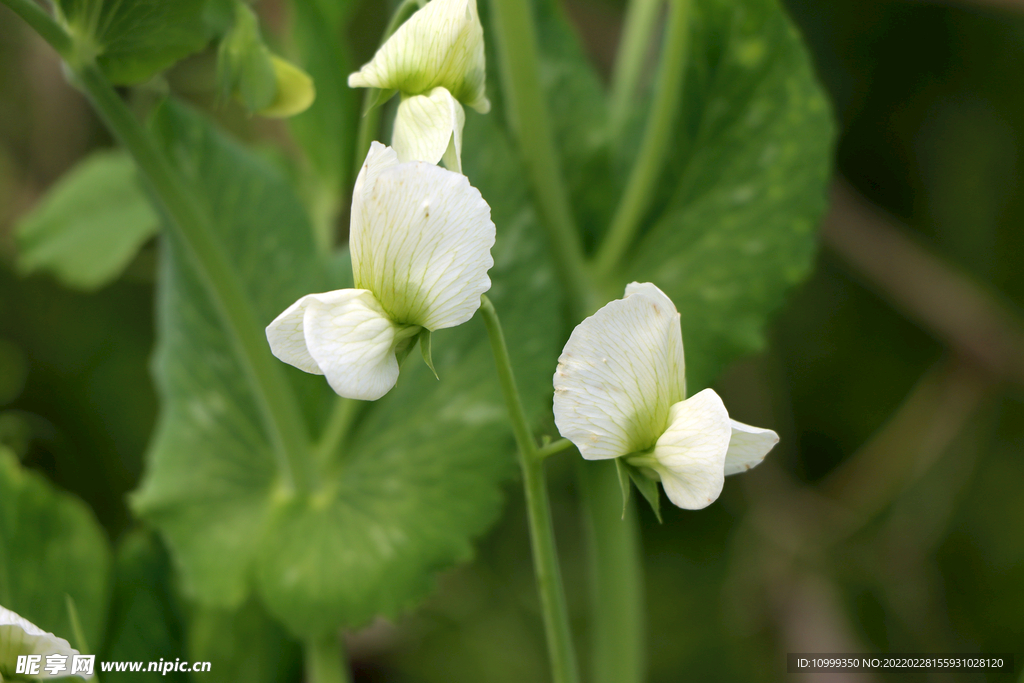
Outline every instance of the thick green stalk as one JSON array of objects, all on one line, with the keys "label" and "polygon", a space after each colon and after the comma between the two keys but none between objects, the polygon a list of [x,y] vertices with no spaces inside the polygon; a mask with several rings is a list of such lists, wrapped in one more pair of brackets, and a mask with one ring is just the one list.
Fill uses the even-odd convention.
[{"label": "thick green stalk", "polygon": [[[276,360],[272,357],[264,335],[248,297],[226,253],[214,235],[209,218],[199,209],[200,205],[187,186],[175,172],[95,63],[68,63],[95,108],[114,135],[131,154],[144,179],[149,184],[171,220],[170,225],[186,248],[189,258],[198,271],[223,325],[242,360],[287,484],[301,489],[307,485],[305,462],[308,452],[308,436],[294,395]],[[46,12],[29,10],[31,0],[1,0],[23,16],[32,16],[32,28],[44,27],[40,34],[64,56],[71,39]]]},{"label": "thick green stalk", "polygon": [[635,105],[639,87],[639,81],[650,47],[659,12],[664,0],[630,0],[627,9],[622,38],[616,55],[611,84],[609,125],[611,139],[615,140],[619,137],[631,110]]},{"label": "thick green stalk", "polygon": [[632,499],[623,513],[618,475],[613,461],[589,462],[581,459],[577,465],[585,515],[589,557],[592,625],[590,657],[593,683],[642,683],[645,672],[645,613],[641,545],[636,507]]},{"label": "thick green stalk", "polygon": [[305,641],[304,648],[307,682],[312,683],[350,683],[351,679],[345,658],[343,646],[337,633],[331,633],[322,637]]},{"label": "thick green stalk", "polygon": [[599,248],[595,261],[595,270],[599,277],[611,276],[626,251],[632,244],[649,205],[665,160],[672,146],[673,127],[681,98],[689,48],[688,44],[691,0],[670,0],[668,24],[652,105],[642,142],[624,193],[613,218],[608,233]]},{"label": "thick green stalk", "polygon": [[554,142],[554,138],[540,83],[540,70],[536,32],[527,0],[491,0],[498,53],[507,114],[516,135],[522,158],[548,234],[561,283],[568,297],[573,318],[578,320],[593,303],[582,243],[572,212]]},{"label": "thick green stalk", "polygon": [[331,461],[332,457],[344,444],[352,425],[365,403],[355,399],[344,398],[339,396],[335,399],[331,414],[316,447],[317,460],[322,464]]},{"label": "thick green stalk", "polygon": [[49,44],[54,48],[63,59],[71,60],[74,45],[70,37],[59,24],[58,25],[46,11],[33,0],[2,0],[10,9],[27,23]]},{"label": "thick green stalk", "polygon": [[543,462],[540,458],[521,402],[502,329],[496,311],[488,298],[483,295],[481,311],[488,333],[504,397],[506,402],[518,448],[526,498],[535,572],[545,625],[553,683],[577,683],[579,679],[577,662],[573,645],[563,584],[557,554]]}]

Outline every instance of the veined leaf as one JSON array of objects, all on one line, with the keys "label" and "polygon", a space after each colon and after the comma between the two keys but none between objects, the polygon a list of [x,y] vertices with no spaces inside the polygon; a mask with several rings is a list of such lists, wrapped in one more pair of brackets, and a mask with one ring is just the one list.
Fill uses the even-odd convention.
[{"label": "veined leaf", "polygon": [[203,47],[210,37],[203,19],[206,0],[57,0],[57,4],[73,37],[77,42],[89,45],[97,54],[97,61],[110,80],[116,84],[130,85],[142,82],[186,56]]}]

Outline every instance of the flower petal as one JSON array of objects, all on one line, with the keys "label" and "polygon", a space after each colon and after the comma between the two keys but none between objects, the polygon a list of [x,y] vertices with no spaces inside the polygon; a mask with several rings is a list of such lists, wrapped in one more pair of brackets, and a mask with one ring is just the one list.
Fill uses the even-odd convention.
[{"label": "flower petal", "polygon": [[611,302],[576,327],[561,354],[554,378],[554,416],[560,434],[574,442],[586,459],[608,459],[651,448],[669,425],[669,407],[685,398],[685,371],[679,315],[670,299],[652,284],[633,283],[627,287],[625,298]]},{"label": "flower petal", "polygon": [[[462,132],[465,120],[465,115],[462,107],[444,87],[436,87],[428,95],[418,95],[404,98],[399,106],[393,129],[393,145],[401,162],[422,161],[434,164],[445,158],[446,168],[461,174],[461,158]],[[454,153],[450,164],[446,153],[451,146]]]},{"label": "flower petal", "polygon": [[458,100],[482,113],[489,111],[490,104],[485,95],[485,59],[483,33],[475,0],[432,0],[408,19],[378,50],[371,61],[348,77],[349,87],[371,87],[397,90],[408,95],[422,94],[438,86],[444,87]]},{"label": "flower petal", "polygon": [[[18,655],[43,655],[39,674],[32,677],[39,679],[48,679],[66,676],[66,672],[50,675],[42,668],[46,665],[45,655],[62,655],[69,658],[66,663],[69,672],[71,667],[70,657],[81,653],[77,650],[73,649],[67,640],[58,637],[39,628],[12,611],[0,606],[0,681],[4,675],[15,676]],[[81,674],[75,674],[83,679],[87,677]]]},{"label": "flower petal", "polygon": [[467,321],[479,307],[481,295],[491,287],[487,271],[494,265],[490,250],[495,240],[495,227],[490,218],[490,208],[466,177],[424,162],[408,162],[386,167],[381,165],[365,167],[353,196],[350,240],[355,286],[372,291],[383,308],[396,323],[422,326],[432,331],[457,325]]},{"label": "flower petal", "polygon": [[701,509],[715,501],[721,493],[724,482],[724,468],[731,432],[728,414],[719,396],[712,389],[706,389],[686,400],[671,406],[669,427],[658,440],[653,452],[655,464],[651,466],[661,477],[664,489],[671,502],[684,509]]},{"label": "flower petal", "polygon": [[387,393],[397,382],[399,367],[394,351],[396,327],[370,291],[357,289],[346,289],[319,295],[307,295],[303,324],[308,351],[334,391],[343,397],[364,400],[377,400]]},{"label": "flower petal", "polygon": [[353,190],[353,198],[362,194],[365,185],[371,184],[382,171],[393,166],[397,166],[400,162],[396,151],[391,147],[386,146],[379,142],[373,141],[356,180]]},{"label": "flower petal", "polygon": [[772,430],[755,427],[730,419],[731,427],[731,437],[725,463],[725,476],[747,471],[761,463],[770,450],[779,442],[779,435]]}]

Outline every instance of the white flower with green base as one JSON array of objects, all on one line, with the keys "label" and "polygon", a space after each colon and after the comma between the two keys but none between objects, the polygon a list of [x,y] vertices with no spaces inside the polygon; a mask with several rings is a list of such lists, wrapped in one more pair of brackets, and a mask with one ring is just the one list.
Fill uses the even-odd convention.
[{"label": "white flower with green base", "polygon": [[461,142],[464,120],[463,103],[483,114],[489,112],[490,104],[485,95],[485,78],[486,72],[483,35],[475,0],[432,0],[403,23],[379,49],[371,61],[349,76],[349,87],[368,87],[401,92],[402,98],[394,124],[393,145],[401,161],[420,160],[435,164],[443,158],[448,169],[461,172]]},{"label": "white flower with green base", "polygon": [[732,421],[718,394],[708,388],[686,399],[685,366],[679,315],[672,301],[652,283],[632,283],[626,287],[624,299],[612,301],[575,328],[560,357],[554,380],[554,416],[560,433],[575,444],[584,458],[591,460],[623,458],[623,462],[653,480],[660,480],[670,501],[683,509],[701,509],[719,497],[726,477],[758,465],[779,439],[775,432]]},{"label": "white flower with green base", "polygon": [[[58,637],[41,629],[12,611],[0,606],[0,680],[26,678],[31,680],[61,678],[68,676],[67,672],[52,674],[45,671],[46,656],[53,655],[67,657],[67,671],[70,671],[70,663],[72,656],[80,654],[77,650],[73,649],[67,640]],[[17,672],[18,656],[37,655],[42,657],[39,673],[31,675]],[[79,677],[86,678],[83,674],[74,674]]]},{"label": "white flower with green base", "polygon": [[468,322],[480,305],[480,296],[491,287],[487,272],[493,264],[490,250],[495,240],[495,227],[490,218],[490,208],[466,177],[424,162],[401,163],[394,150],[374,142],[354,187],[350,231],[350,246],[355,288],[304,296],[267,326],[267,337],[275,357],[307,372],[324,375],[335,392],[350,399],[375,400],[387,393],[397,381],[400,360],[419,339],[429,364],[429,332]]}]

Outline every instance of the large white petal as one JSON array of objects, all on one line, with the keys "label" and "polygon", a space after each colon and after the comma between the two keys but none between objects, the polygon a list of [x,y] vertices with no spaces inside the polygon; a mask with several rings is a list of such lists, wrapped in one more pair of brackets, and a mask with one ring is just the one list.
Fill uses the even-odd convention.
[{"label": "large white petal", "polygon": [[[404,98],[399,106],[393,129],[393,146],[401,162],[420,161],[436,164],[444,157],[449,170],[461,173],[461,158],[462,132],[465,120],[465,115],[462,107],[444,87],[436,87],[428,95],[418,95]],[[445,155],[449,147],[453,148],[452,163]]]},{"label": "large white petal", "polygon": [[725,463],[725,476],[747,471],[761,463],[767,454],[779,441],[779,435],[772,430],[755,427],[731,419],[731,437]]},{"label": "large white petal", "polygon": [[[16,669],[18,655],[42,655],[39,674],[32,677],[39,679],[50,679],[70,675],[72,656],[81,653],[71,647],[68,641],[44,631],[12,611],[0,606],[0,681],[3,676],[14,677]],[[66,661],[67,671],[54,675],[48,674],[43,668],[46,664],[46,655],[61,655],[69,658]],[[75,674],[79,677],[86,678],[83,674]]]},{"label": "large white petal", "polygon": [[424,162],[409,162],[381,169],[375,174],[368,173],[353,197],[350,240],[355,285],[373,292],[383,308],[396,323],[419,325],[431,330],[455,326],[470,319],[479,306],[480,296],[491,287],[487,271],[494,265],[490,250],[495,240],[495,227],[490,218],[490,208],[466,177]]},{"label": "large white petal", "polygon": [[731,431],[728,414],[719,396],[712,389],[706,389],[686,400],[671,406],[669,427],[658,440],[653,452],[655,464],[651,466],[660,476],[667,496],[676,506],[687,509],[701,509],[715,501],[721,493],[724,482],[724,469]]},{"label": "large white petal", "polygon": [[358,175],[353,190],[353,197],[360,195],[367,184],[371,184],[383,170],[396,166],[400,163],[397,153],[394,149],[379,142],[373,141]]},{"label": "large white petal", "polygon": [[397,90],[406,94],[421,94],[439,86],[445,87],[455,98],[482,113],[489,111],[490,104],[485,95],[485,58],[483,34],[475,0],[433,0],[408,19],[378,50],[371,61],[348,77],[349,87],[371,87]]},{"label": "large white petal", "polygon": [[669,407],[685,398],[685,371],[679,315],[671,301],[655,285],[634,283],[627,287],[625,298],[611,302],[576,327],[559,358],[554,380],[554,416],[560,434],[574,442],[586,459],[607,459],[651,448],[669,425]]}]

